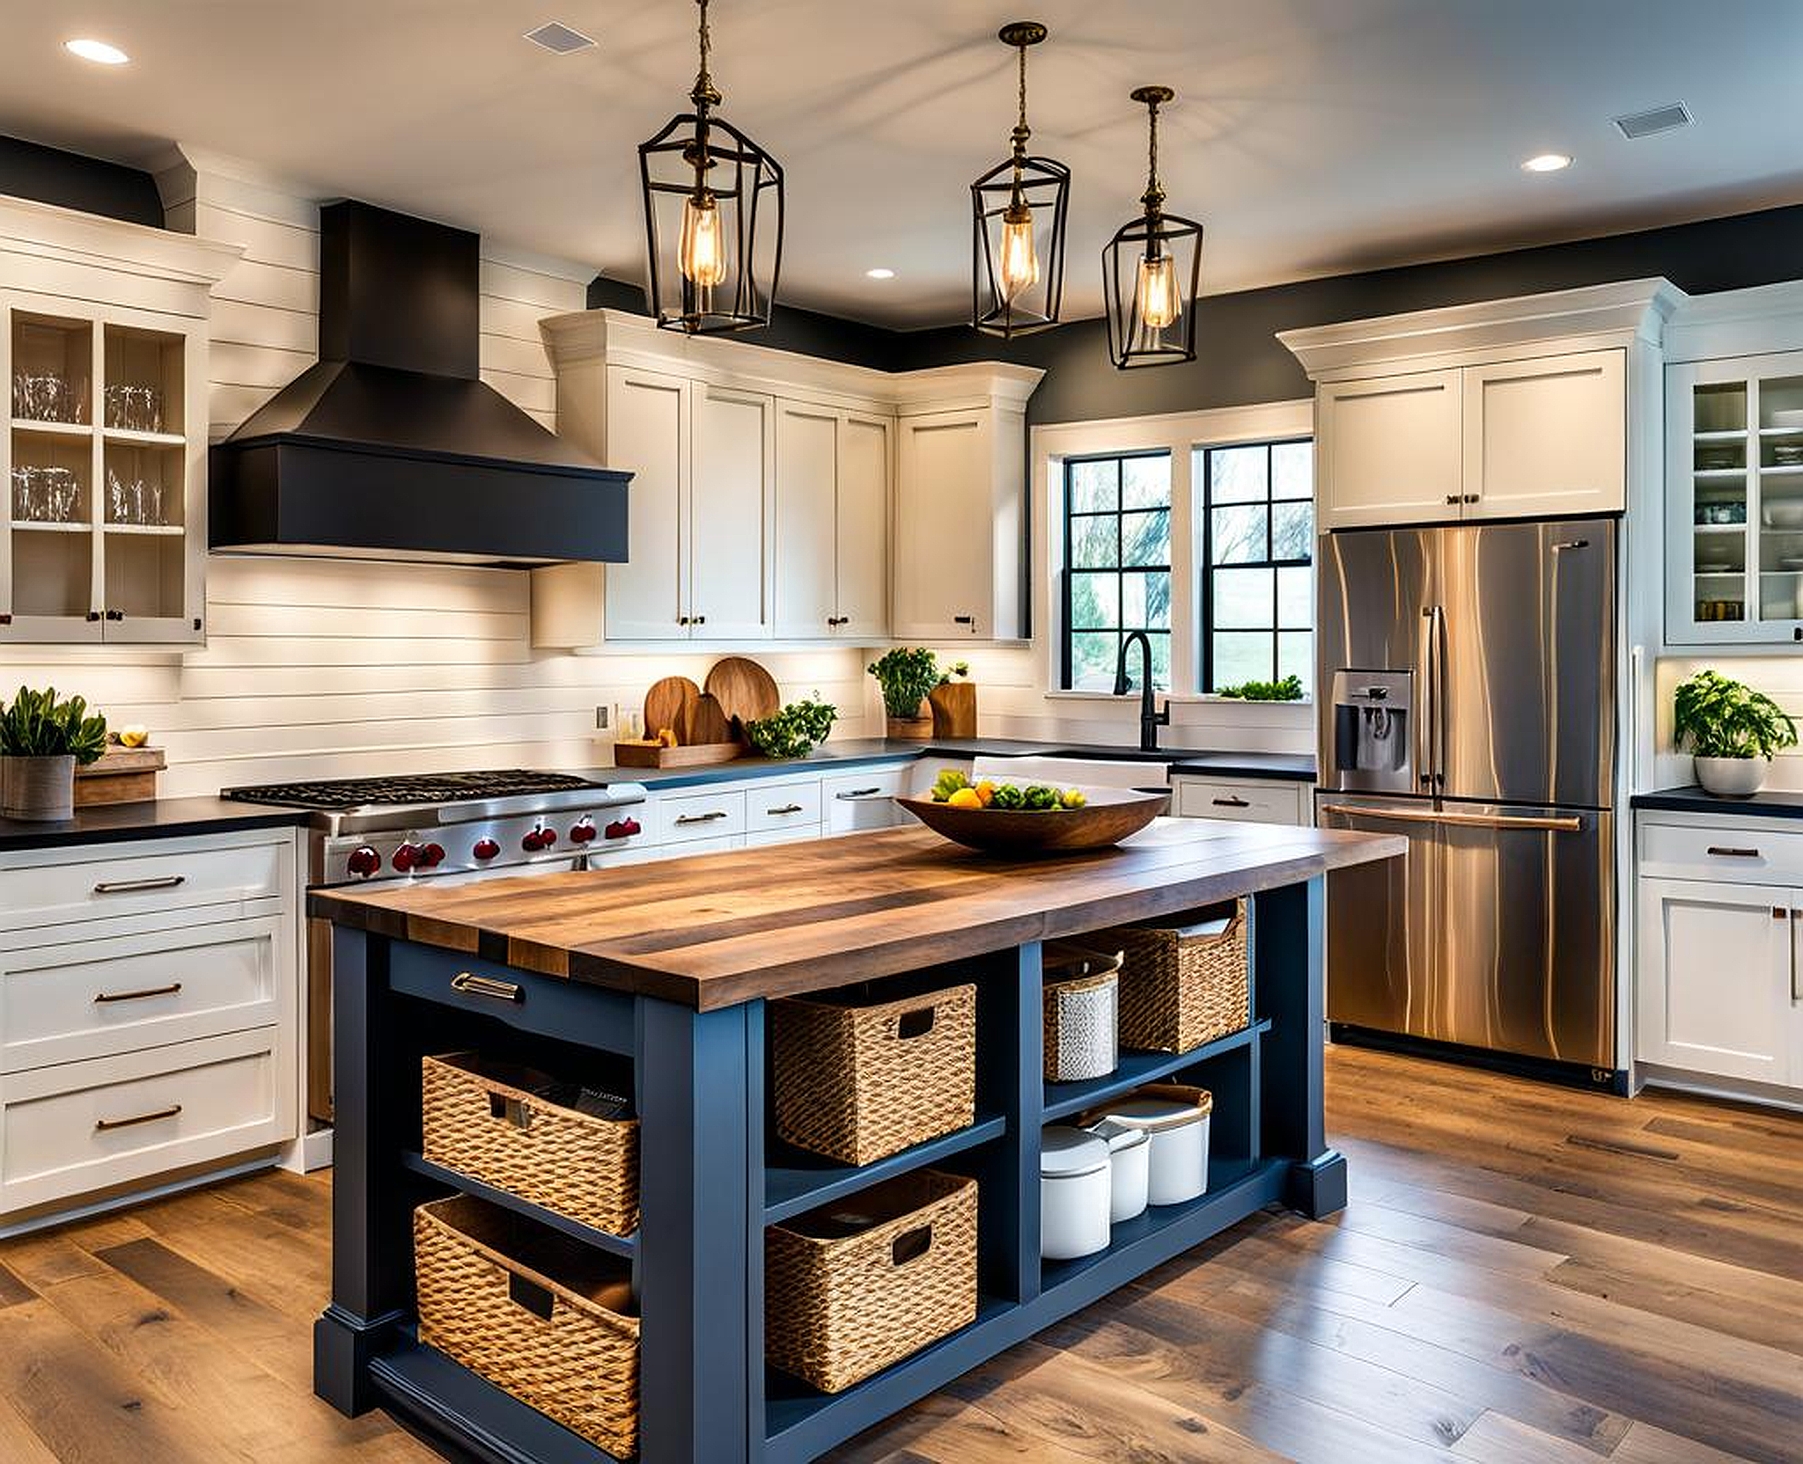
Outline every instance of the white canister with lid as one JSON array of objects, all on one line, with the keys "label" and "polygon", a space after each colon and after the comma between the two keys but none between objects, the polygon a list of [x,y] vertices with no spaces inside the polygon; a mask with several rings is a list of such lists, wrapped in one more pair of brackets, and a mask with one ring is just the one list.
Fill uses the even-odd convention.
[{"label": "white canister with lid", "polygon": [[1123,1126],[1144,1130],[1149,1136],[1148,1202],[1155,1206],[1185,1203],[1206,1193],[1212,1095],[1205,1090],[1177,1084],[1156,1084],[1138,1090],[1127,1099],[1108,1108],[1102,1118]]},{"label": "white canister with lid", "polygon": [[1049,1260],[1065,1260],[1088,1256],[1109,1246],[1111,1181],[1108,1142],[1076,1127],[1050,1126],[1042,1129],[1040,1164],[1041,1188],[1041,1256]]},{"label": "white canister with lid", "polygon": [[1088,1127],[1090,1132],[1108,1144],[1111,1180],[1110,1219],[1114,1225],[1135,1218],[1144,1212],[1149,1202],[1149,1166],[1151,1139],[1148,1131],[1105,1118]]}]

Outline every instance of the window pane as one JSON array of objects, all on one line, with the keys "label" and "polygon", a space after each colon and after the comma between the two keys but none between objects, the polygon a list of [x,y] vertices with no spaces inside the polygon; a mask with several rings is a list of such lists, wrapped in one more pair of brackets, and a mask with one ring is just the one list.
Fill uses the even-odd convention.
[{"label": "window pane", "polygon": [[1074,633],[1071,644],[1071,688],[1081,690],[1112,691],[1119,647],[1118,633],[1111,631]]},{"label": "window pane", "polygon": [[1171,684],[1170,663],[1170,646],[1171,638],[1168,634],[1154,633],[1149,636],[1152,651],[1153,669],[1153,683],[1156,690],[1168,690]]},{"label": "window pane", "polygon": [[1209,455],[1209,494],[1211,503],[1230,503],[1264,501],[1268,495],[1267,473],[1268,449],[1263,445],[1212,450]]},{"label": "window pane", "polygon": [[1271,558],[1280,560],[1311,559],[1314,534],[1313,507],[1312,502],[1299,502],[1274,504],[1272,511],[1272,535]]},{"label": "window pane", "polygon": [[1113,573],[1073,573],[1071,583],[1071,627],[1077,630],[1111,628],[1120,625],[1119,610],[1120,577]]},{"label": "window pane", "polygon": [[1294,674],[1301,680],[1304,697],[1313,695],[1313,635],[1308,632],[1283,632],[1278,635],[1278,676]]},{"label": "window pane", "polygon": [[1170,576],[1168,572],[1128,573],[1122,576],[1122,624],[1123,628],[1168,629],[1170,625]]},{"label": "window pane", "polygon": [[1152,512],[1126,514],[1122,516],[1122,563],[1128,565],[1170,565],[1170,514],[1168,508]]},{"label": "window pane", "polygon": [[1118,506],[1119,463],[1115,459],[1069,463],[1070,502],[1069,511],[1075,513],[1114,511]]},{"label": "window pane", "polygon": [[1215,508],[1211,514],[1211,559],[1214,564],[1230,564],[1262,561],[1267,558],[1267,512],[1262,503]]},{"label": "window pane", "polygon": [[1240,684],[1248,680],[1269,680],[1273,678],[1273,637],[1267,632],[1218,632],[1213,637],[1213,672],[1211,690]]},{"label": "window pane", "polygon": [[1297,567],[1277,569],[1277,623],[1279,627],[1304,629],[1312,626],[1313,569]]},{"label": "window pane", "polygon": [[1121,496],[1123,508],[1151,508],[1167,506],[1170,501],[1171,460],[1168,454],[1125,458],[1121,464],[1122,477]]},{"label": "window pane", "polygon": [[1219,569],[1213,571],[1213,625],[1225,628],[1271,628],[1274,608],[1275,571],[1269,568]]},{"label": "window pane", "polygon": [[1071,522],[1071,568],[1114,568],[1118,563],[1118,532],[1119,520],[1113,515],[1073,518]]},{"label": "window pane", "polygon": [[1277,498],[1310,498],[1313,493],[1314,444],[1310,441],[1274,444],[1271,453],[1272,497]]}]

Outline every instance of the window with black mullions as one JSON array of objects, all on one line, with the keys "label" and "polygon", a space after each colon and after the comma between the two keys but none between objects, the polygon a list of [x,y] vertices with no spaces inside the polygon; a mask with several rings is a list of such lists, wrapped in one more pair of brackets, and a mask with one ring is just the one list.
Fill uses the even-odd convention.
[{"label": "window with black mullions", "polygon": [[1062,685],[1065,689],[1112,691],[1122,637],[1133,630],[1145,630],[1153,651],[1153,685],[1168,691],[1170,684],[1171,596],[1171,458],[1168,451],[1065,460]]},{"label": "window with black mullions", "polygon": [[1211,692],[1253,681],[1274,681],[1293,674],[1299,678],[1305,695],[1313,694],[1313,441],[1299,440],[1196,449],[1193,478],[1202,485],[1205,503],[1202,662],[1202,689]]}]

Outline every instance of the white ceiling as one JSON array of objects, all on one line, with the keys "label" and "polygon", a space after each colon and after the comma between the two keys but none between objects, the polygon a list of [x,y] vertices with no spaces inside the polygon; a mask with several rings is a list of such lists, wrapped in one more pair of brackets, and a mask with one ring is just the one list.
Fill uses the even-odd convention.
[{"label": "white ceiling", "polygon": [[[1029,71],[1035,146],[1074,168],[1067,316],[1098,313],[1100,245],[1134,209],[1144,170],[1143,113],[1125,94],[1142,82],[1174,86],[1162,155],[1171,208],[1206,223],[1205,286],[1210,292],[1705,216],[1803,199],[1803,3],[1793,0],[1136,0],[1038,0],[1023,9],[1052,28]],[[133,162],[176,140],[238,157],[313,186],[452,221],[506,242],[637,280],[642,246],[634,147],[683,107],[694,70],[693,4],[669,0],[0,0],[0,131]],[[1011,0],[714,0],[716,72],[728,117],[777,155],[788,175],[783,300],[897,326],[951,323],[968,310],[968,180],[1004,155],[1013,106],[1013,58],[992,33],[1019,12]],[[1689,130],[1628,143],[1610,117],[1681,98],[1698,120]],[[599,38],[600,47],[560,58],[523,42],[520,33],[554,17]],[[98,68],[65,55],[60,42],[80,33],[115,41],[135,58],[126,68]],[[1577,157],[1564,174],[1524,175],[1520,159],[1551,148]],[[883,284],[863,277],[876,264],[898,271]]]}]

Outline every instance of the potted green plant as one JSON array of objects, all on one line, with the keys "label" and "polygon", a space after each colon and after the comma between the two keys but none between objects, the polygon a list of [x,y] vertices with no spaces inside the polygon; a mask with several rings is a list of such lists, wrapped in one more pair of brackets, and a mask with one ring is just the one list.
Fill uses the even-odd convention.
[{"label": "potted green plant", "polygon": [[74,768],[97,761],[105,751],[107,730],[104,716],[90,715],[84,698],[77,696],[61,701],[53,687],[40,691],[22,687],[11,703],[0,711],[0,817],[42,821],[72,819]]},{"label": "potted green plant", "polygon": [[935,654],[926,648],[891,648],[867,669],[878,682],[886,712],[888,737],[928,740],[933,736],[931,715],[922,706],[941,679]]},{"label": "potted green plant", "polygon": [[1765,695],[1712,670],[1702,670],[1682,682],[1675,692],[1674,741],[1679,750],[1688,746],[1694,757],[1696,776],[1707,793],[1720,797],[1747,797],[1758,791],[1768,774],[1772,755],[1799,742],[1794,720]]},{"label": "potted green plant", "polygon": [[755,751],[766,757],[777,759],[799,758],[805,755],[826,738],[837,717],[836,707],[816,699],[809,699],[785,705],[770,717],[744,723],[745,738]]}]

